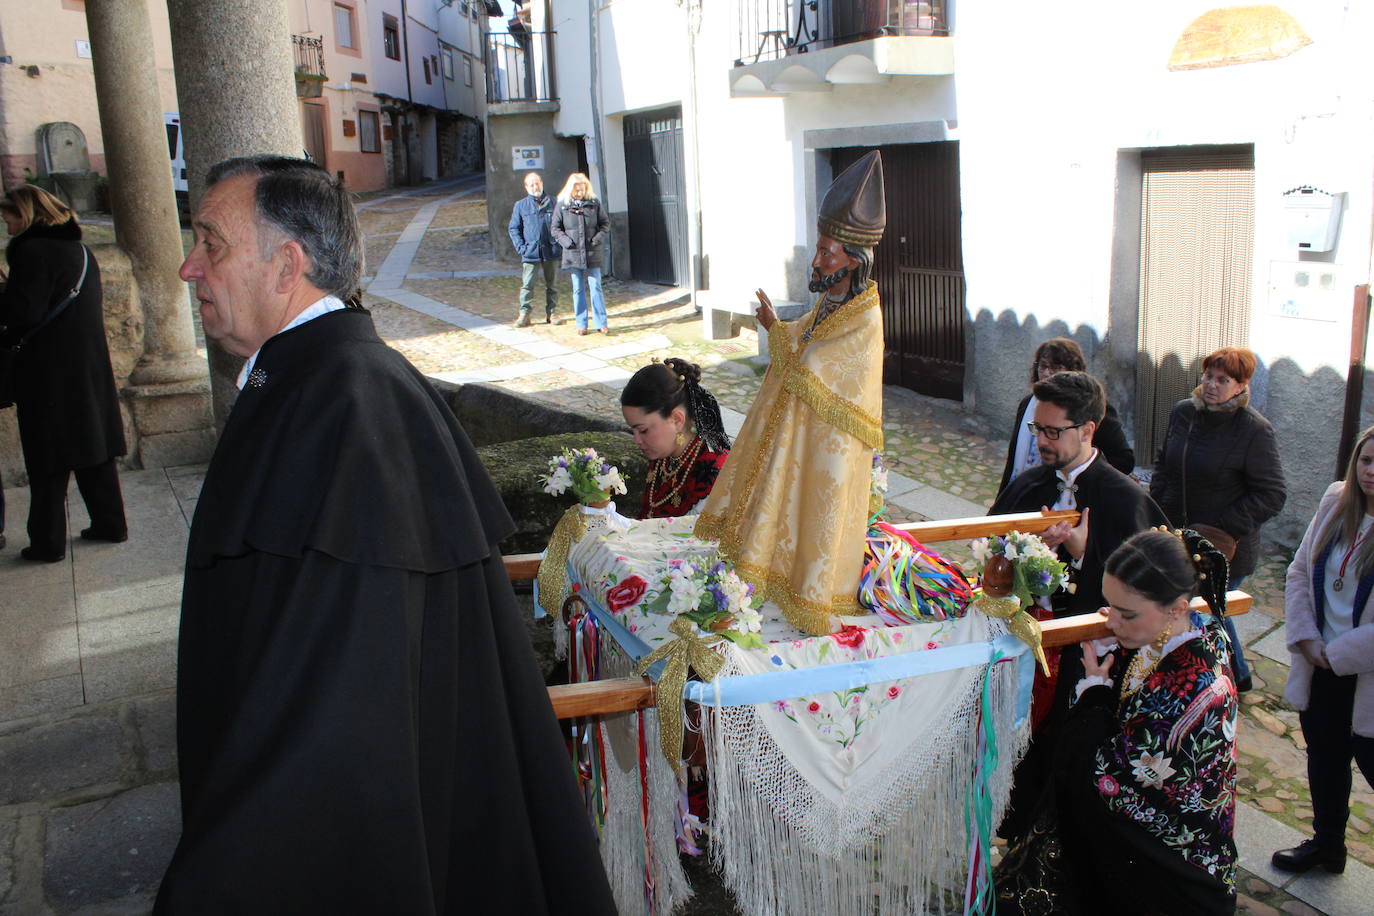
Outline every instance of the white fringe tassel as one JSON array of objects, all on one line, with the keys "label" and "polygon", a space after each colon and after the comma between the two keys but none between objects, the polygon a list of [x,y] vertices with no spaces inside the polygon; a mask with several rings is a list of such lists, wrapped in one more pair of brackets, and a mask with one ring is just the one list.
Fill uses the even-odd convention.
[{"label": "white fringe tassel", "polygon": [[[889,740],[907,740],[908,748],[876,778],[865,779],[860,805],[839,807],[812,790],[777,747],[752,706],[721,707],[703,718],[709,757],[711,856],[743,913],[758,916],[961,913],[968,862],[963,810],[977,756],[977,720],[983,669],[973,669],[961,702],[930,719],[929,728],[889,734]],[[1017,683],[1015,662],[993,666],[992,700],[1001,759],[992,777],[993,825],[999,822],[1006,807],[1012,768],[1024,750],[1028,732],[1013,729]],[[908,689],[920,689],[919,679],[910,679]]]},{"label": "white fringe tassel", "polygon": [[[608,787],[608,808],[601,838],[601,852],[618,910],[624,916],[641,913],[669,916],[678,904],[693,894],[678,857],[675,828],[678,791],[675,775],[659,749],[657,711],[649,710],[644,714],[649,796],[649,851],[654,867],[652,900],[646,899],[644,827],[641,818],[641,785],[638,758],[638,715],[632,712],[606,716],[601,723],[601,736],[605,744]],[[631,677],[633,666],[623,652],[603,642],[602,678]]]}]

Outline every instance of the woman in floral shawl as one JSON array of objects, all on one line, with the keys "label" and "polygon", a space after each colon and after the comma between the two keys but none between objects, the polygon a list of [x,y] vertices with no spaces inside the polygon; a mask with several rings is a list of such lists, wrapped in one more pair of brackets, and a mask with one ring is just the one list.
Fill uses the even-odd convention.
[{"label": "woman in floral shawl", "polygon": [[1114,638],[1083,644],[1086,672],[1060,738],[1053,782],[1045,789],[1032,830],[1010,849],[997,871],[998,913],[1048,914],[1101,912],[1107,906],[1116,914],[1217,914],[1234,912],[1236,852],[1233,840],[1236,757],[1236,692],[1228,664],[1226,639],[1215,620],[1191,612],[1188,600],[1200,588],[1214,612],[1224,613],[1225,558],[1209,542],[1189,530],[1180,538],[1166,531],[1145,531],[1124,542],[1107,561],[1102,590],[1111,607],[1102,609]]}]

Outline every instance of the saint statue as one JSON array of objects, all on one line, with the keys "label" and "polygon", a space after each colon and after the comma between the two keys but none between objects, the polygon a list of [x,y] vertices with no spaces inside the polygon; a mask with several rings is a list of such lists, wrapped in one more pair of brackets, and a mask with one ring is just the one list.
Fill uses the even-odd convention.
[{"label": "saint statue", "polygon": [[819,295],[812,311],[799,322],[780,322],[765,292],[757,290],[759,323],[767,332],[772,361],[760,391],[693,531],[697,537],[716,540],[740,577],[754,585],[757,593],[778,606],[792,625],[815,636],[838,629],[837,615],[861,615],[856,599],[864,554],[873,452],[882,448],[882,376],[883,326],[876,283],[870,279],[874,248],[885,228],[884,182],[880,154],[875,150],[838,175],[820,206],[816,251],[809,288]]}]

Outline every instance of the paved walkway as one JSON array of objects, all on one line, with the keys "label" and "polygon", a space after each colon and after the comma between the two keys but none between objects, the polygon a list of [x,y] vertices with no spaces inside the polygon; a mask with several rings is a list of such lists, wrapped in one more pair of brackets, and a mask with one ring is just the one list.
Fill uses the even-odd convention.
[{"label": "paved walkway", "polygon": [[[22,523],[9,525],[10,546],[0,553],[0,916],[54,913],[145,914],[177,832],[173,713],[176,619],[185,540],[203,469],[181,468],[124,474],[132,537],[126,545],[72,543],[67,561],[50,566],[25,565],[15,558],[24,541]],[[425,372],[450,381],[489,381],[559,404],[618,416],[619,387],[652,356],[683,355],[703,365],[706,383],[722,402],[729,427],[736,428],[760,384],[756,336],[747,328],[733,341],[702,341],[700,319],[676,289],[607,280],[611,336],[577,336],[570,322],[512,329],[519,272],[491,259],[482,184],[470,179],[375,196],[360,206],[373,278],[366,297],[383,335]],[[1268,854],[1301,838],[1310,817],[1296,717],[1278,698],[1286,673],[1281,620],[1281,581],[1289,557],[1275,549],[1250,583],[1258,608],[1237,620],[1258,674],[1258,688],[1244,698],[1237,839],[1242,854],[1242,912],[1356,914],[1374,911],[1373,793],[1357,791],[1349,839],[1354,858],[1345,876],[1279,874],[1268,867]],[[884,412],[893,517],[903,519],[980,515],[993,498],[1005,446],[956,407],[889,387]],[[22,520],[28,504],[25,490],[6,490],[11,520]],[[720,902],[704,901],[683,911],[704,916],[731,912]],[[69,503],[73,531],[86,525],[78,498]]]}]

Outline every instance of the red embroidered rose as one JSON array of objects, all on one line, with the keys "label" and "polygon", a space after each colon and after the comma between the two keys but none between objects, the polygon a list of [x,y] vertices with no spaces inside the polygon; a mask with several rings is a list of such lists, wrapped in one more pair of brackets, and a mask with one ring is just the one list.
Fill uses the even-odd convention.
[{"label": "red embroidered rose", "polygon": [[820,705],[817,701],[813,701],[808,704],[807,708],[808,712],[812,713],[816,713],[820,711]]},{"label": "red embroidered rose", "polygon": [[1114,797],[1118,795],[1120,790],[1119,784],[1113,777],[1103,774],[1098,781],[1098,789],[1104,796]]},{"label": "red embroidered rose", "polygon": [[887,693],[888,699],[894,699],[900,695],[901,690],[898,686],[894,685],[888,688]]},{"label": "red embroidered rose", "polygon": [[857,649],[863,646],[865,639],[866,632],[863,628],[847,625],[830,635],[837,643],[851,649]]},{"label": "red embroidered rose", "polygon": [[618,584],[609,589],[607,593],[607,602],[609,609],[612,613],[617,613],[638,603],[643,596],[647,588],[647,581],[636,575],[632,575],[623,580]]}]

